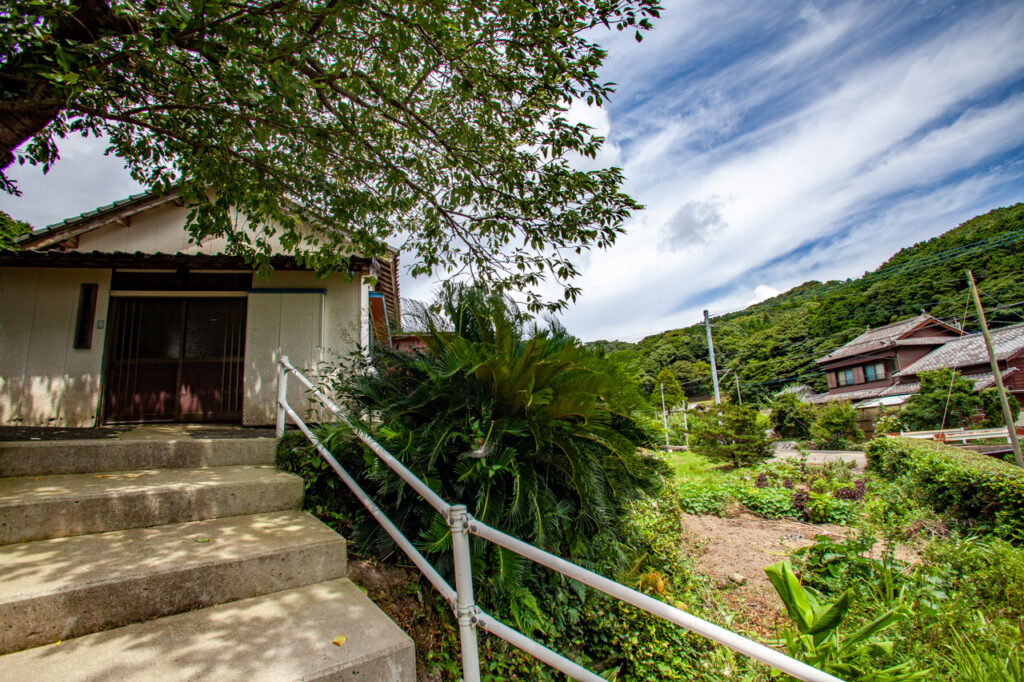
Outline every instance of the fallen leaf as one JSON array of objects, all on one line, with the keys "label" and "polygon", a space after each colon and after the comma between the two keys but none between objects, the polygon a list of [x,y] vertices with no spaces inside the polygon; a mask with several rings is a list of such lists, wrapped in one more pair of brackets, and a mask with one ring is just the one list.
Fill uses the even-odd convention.
[{"label": "fallen leaf", "polygon": [[347,637],[343,634],[338,636],[332,640],[332,643],[338,646],[342,645],[347,641]]},{"label": "fallen leaf", "polygon": [[122,478],[128,478],[128,479],[140,477],[143,474],[139,473],[125,473],[127,474],[122,474]]},{"label": "fallen leaf", "polygon": [[62,640],[57,640],[59,641],[55,642],[54,646],[59,646],[62,642]]},{"label": "fallen leaf", "polygon": [[201,543],[206,543],[210,542],[210,538],[206,537],[202,537],[204,538],[193,538],[194,542]]},{"label": "fallen leaf", "polygon": [[108,478],[112,477],[110,475],[102,474],[98,474],[93,477],[95,478]]}]

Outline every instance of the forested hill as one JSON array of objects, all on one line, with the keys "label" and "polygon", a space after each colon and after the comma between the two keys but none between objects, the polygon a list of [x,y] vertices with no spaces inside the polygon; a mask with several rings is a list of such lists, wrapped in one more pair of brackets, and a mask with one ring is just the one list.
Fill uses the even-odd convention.
[{"label": "forested hill", "polygon": [[[963,321],[969,291],[964,271],[970,267],[978,283],[991,327],[1024,321],[1024,203],[980,215],[935,238],[901,250],[876,270],[852,280],[807,283],[744,310],[711,319],[722,392],[735,396],[737,373],[744,401],[773,393],[790,384],[803,383],[825,391],[824,380],[812,361],[862,333],[868,326],[875,327],[921,313],[922,309],[942,319]],[[655,378],[662,369],[668,367],[691,398],[710,394],[711,383],[704,326],[700,324],[651,336],[635,344],[599,341],[588,345],[604,348],[617,362],[623,364],[648,394],[656,388]],[[978,329],[972,306],[968,311],[967,329]]]}]

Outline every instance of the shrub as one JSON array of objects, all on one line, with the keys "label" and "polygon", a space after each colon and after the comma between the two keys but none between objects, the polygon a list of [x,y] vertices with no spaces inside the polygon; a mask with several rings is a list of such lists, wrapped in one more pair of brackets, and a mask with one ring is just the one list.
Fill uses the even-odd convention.
[{"label": "shrub", "polygon": [[961,519],[981,524],[998,535],[1018,541],[1024,540],[1024,470],[987,456],[935,442],[897,438],[879,438],[870,442],[866,449],[869,467],[890,479],[907,477],[909,485],[939,512],[947,512]]},{"label": "shrub", "polygon": [[770,404],[771,410],[769,418],[773,429],[778,436],[783,438],[804,439],[808,438],[810,434],[810,429],[815,417],[813,406],[800,400],[797,395],[790,393],[778,395],[771,399]]},{"label": "shrub", "polygon": [[787,489],[766,487],[762,488],[753,488],[737,486],[732,491],[733,497],[753,513],[764,518],[790,518],[798,516],[798,512],[793,508],[791,492]]},{"label": "shrub", "polygon": [[874,422],[873,429],[876,436],[891,433],[897,433],[904,429],[900,416],[897,414],[883,414]]},{"label": "shrub", "polygon": [[[993,428],[1005,426],[1005,420],[1002,411],[1001,402],[999,398],[998,390],[994,387],[990,387],[980,392],[981,408],[985,415],[981,426]],[[1015,423],[1020,413],[1020,405],[1016,397],[1009,393],[1007,397],[1012,417]]]},{"label": "shrub", "polygon": [[[478,520],[567,558],[612,572],[628,562],[628,547],[620,541],[620,530],[631,499],[658,488],[667,469],[661,460],[640,454],[638,448],[649,441],[642,424],[649,409],[639,392],[608,359],[588,350],[559,326],[531,327],[508,299],[470,286],[447,286],[440,292],[439,312],[423,311],[425,352],[402,352],[379,347],[373,354],[373,371],[353,372],[345,366],[336,371],[334,389],[345,402],[373,419],[363,426],[414,473],[452,504],[464,504]],[[450,533],[446,522],[373,455],[354,445],[349,430],[339,425],[331,428],[330,446],[344,463],[365,478],[365,487],[407,537],[413,540],[444,575],[451,571]],[[474,560],[485,566],[477,586],[484,599],[501,594],[504,604],[528,606],[533,597],[524,591],[523,581],[534,568],[512,553],[490,544],[473,542]],[[373,520],[365,516],[355,527],[355,540],[389,553],[394,546]]]},{"label": "shrub", "polygon": [[909,399],[901,413],[901,420],[907,430],[923,430],[966,426],[970,426],[974,417],[981,407],[981,399],[974,391],[974,384],[954,370],[944,368],[920,373],[920,390]]},{"label": "shrub", "polygon": [[811,426],[810,432],[815,441],[815,446],[821,449],[846,449],[849,445],[861,442],[863,438],[863,434],[857,426],[858,411],[845,402],[835,401],[823,408]]},{"label": "shrub", "polygon": [[727,404],[715,406],[695,420],[691,441],[696,452],[716,461],[731,461],[735,468],[752,465],[771,457],[771,449],[757,412],[749,407]]}]

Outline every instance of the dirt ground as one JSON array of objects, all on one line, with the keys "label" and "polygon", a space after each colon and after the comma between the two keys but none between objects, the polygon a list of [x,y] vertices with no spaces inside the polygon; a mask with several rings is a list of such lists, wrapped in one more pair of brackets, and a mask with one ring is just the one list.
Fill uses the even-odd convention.
[{"label": "dirt ground", "polygon": [[[723,589],[725,599],[742,620],[742,626],[774,637],[777,625],[787,622],[782,605],[764,572],[764,568],[783,559],[790,551],[813,544],[816,535],[827,535],[840,540],[852,531],[847,527],[833,525],[814,525],[792,521],[763,519],[748,513],[743,513],[733,518],[684,514],[684,540],[698,555],[698,568],[713,579],[717,587]],[[728,577],[737,573],[747,580],[740,586]]]},{"label": "dirt ground", "polygon": [[[827,524],[811,524],[788,520],[769,520],[744,512],[732,518],[683,514],[682,542],[697,559],[698,568],[712,579],[737,617],[736,624],[767,637],[775,637],[778,626],[789,623],[782,604],[763,569],[785,558],[791,551],[813,544],[816,536],[825,535],[840,540],[855,532],[853,528]],[[894,554],[900,561],[915,563],[920,560],[918,552],[911,546],[899,545]],[[881,556],[882,546],[880,542],[871,552],[871,556]],[[729,577],[736,573],[746,579],[741,585]]]}]

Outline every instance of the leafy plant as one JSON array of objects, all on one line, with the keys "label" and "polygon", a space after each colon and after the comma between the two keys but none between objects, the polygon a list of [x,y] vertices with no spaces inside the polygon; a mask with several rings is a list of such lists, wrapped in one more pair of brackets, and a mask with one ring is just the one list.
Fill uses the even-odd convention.
[{"label": "leafy plant", "polygon": [[974,417],[982,407],[982,400],[974,390],[973,382],[963,377],[955,370],[944,368],[919,373],[920,391],[909,398],[899,416],[907,430],[922,430],[968,426],[972,425]]},{"label": "leafy plant", "polygon": [[[999,396],[998,389],[994,387],[990,387],[981,391],[979,395],[981,402],[981,408],[985,415],[981,425],[990,428],[1002,427],[1006,425]],[[1008,393],[1007,398],[1013,420],[1015,424],[1020,412],[1020,404],[1016,397]]]},{"label": "leafy plant", "polygon": [[694,418],[694,424],[691,442],[696,452],[714,461],[730,461],[735,468],[752,465],[771,457],[771,449],[757,412],[749,407],[729,404],[720,404],[711,408],[698,418]]},{"label": "leafy plant", "polygon": [[[528,325],[513,303],[501,296],[473,287],[450,285],[440,291],[437,311],[423,313],[427,351],[412,353],[376,348],[372,372],[338,371],[336,389],[344,400],[373,419],[364,425],[412,471],[452,504],[465,504],[479,520],[574,561],[615,571],[627,563],[627,549],[619,535],[631,499],[658,489],[668,469],[659,458],[638,453],[649,440],[642,426],[648,407],[637,391],[602,357],[586,349],[560,327],[539,328]],[[447,523],[372,454],[354,455],[348,429],[335,425],[328,440],[356,470],[361,470],[377,502],[393,514],[392,521],[430,557],[442,572],[450,571],[450,537]],[[534,606],[536,600],[522,585],[533,567],[512,553],[485,543],[473,543],[481,595],[500,593],[518,609],[514,614],[525,629],[545,627]],[[370,518],[357,526],[356,539],[390,552],[391,542]]]},{"label": "leafy plant", "polygon": [[863,434],[857,425],[858,411],[845,402],[834,401],[821,410],[811,426],[810,431],[815,441],[815,446],[821,449],[845,449],[851,444],[860,443],[863,439]]},{"label": "leafy plant", "polygon": [[815,419],[815,413],[814,406],[804,402],[794,393],[783,393],[770,399],[769,404],[771,409],[770,416],[772,427],[777,435],[783,438],[805,439],[810,436],[811,425]]},{"label": "leafy plant", "polygon": [[821,603],[816,595],[801,584],[787,559],[764,569],[796,628],[781,631],[788,654],[824,671],[852,680],[896,681],[921,679],[928,675],[930,671],[912,671],[914,663],[911,659],[882,670],[874,670],[868,661],[872,655],[892,654],[892,642],[870,642],[873,636],[893,626],[907,614],[902,608],[887,611],[856,631],[840,638],[839,629],[849,610],[854,596],[852,591],[845,592],[837,602]]},{"label": "leafy plant", "polygon": [[875,421],[873,428],[876,435],[892,433],[897,433],[904,429],[903,422],[898,414],[884,414]]},{"label": "leafy plant", "polygon": [[[5,170],[15,161],[49,167],[59,160],[58,140],[70,134],[101,135],[139,182],[162,192],[173,185],[191,205],[190,228],[194,239],[226,236],[232,253],[267,266],[277,244],[296,255],[302,265],[323,272],[347,269],[349,254],[384,258],[388,241],[401,241],[414,256],[413,275],[464,269],[503,288],[521,290],[532,307],[562,307],[576,297],[574,254],[612,245],[636,202],[620,191],[624,176],[619,169],[578,170],[568,159],[574,154],[594,158],[604,141],[591,127],[570,122],[564,114],[571,100],[601,107],[612,89],[598,73],[607,51],[595,41],[595,30],[629,30],[640,38],[660,12],[654,1],[614,2],[559,0],[540,6],[478,1],[390,6],[291,0],[140,2],[49,2],[14,0],[3,5],[1,76],[6,116],[0,146],[0,191],[18,192]],[[557,288],[557,296],[542,300],[534,287],[542,281]],[[238,224],[260,227],[245,232]]]}]

